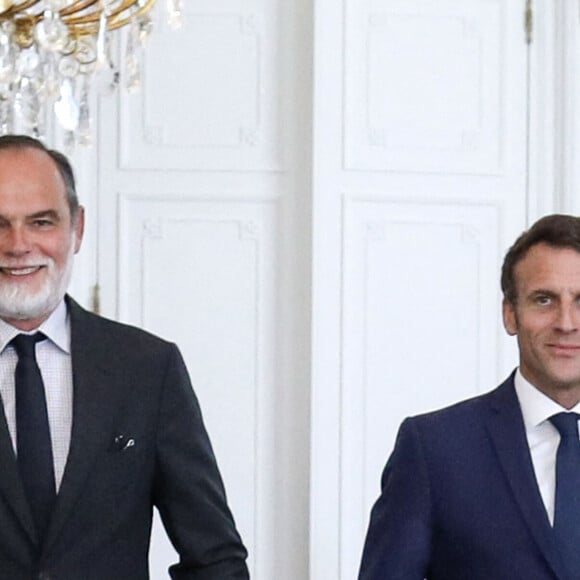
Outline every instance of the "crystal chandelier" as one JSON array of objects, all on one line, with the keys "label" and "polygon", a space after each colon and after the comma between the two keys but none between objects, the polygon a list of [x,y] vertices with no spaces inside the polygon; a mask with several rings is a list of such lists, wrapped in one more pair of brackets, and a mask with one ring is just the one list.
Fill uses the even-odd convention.
[{"label": "crystal chandelier", "polygon": [[[100,92],[112,92],[120,82],[119,66],[111,57],[112,36],[123,27],[128,26],[124,70],[127,76],[123,83],[131,91],[140,85],[140,54],[152,27],[150,12],[157,0],[4,0],[0,0],[0,134],[19,132],[43,138],[48,130],[60,127],[64,132],[65,145],[72,147],[75,143],[88,144],[91,137],[90,93],[94,87]],[[179,27],[182,10],[181,0],[167,0],[169,25]]]}]

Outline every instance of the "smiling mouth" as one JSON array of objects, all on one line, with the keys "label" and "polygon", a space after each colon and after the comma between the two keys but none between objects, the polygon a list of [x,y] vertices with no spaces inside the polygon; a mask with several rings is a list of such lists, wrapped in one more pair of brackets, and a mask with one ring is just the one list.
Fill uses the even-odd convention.
[{"label": "smiling mouth", "polygon": [[553,349],[568,352],[575,352],[580,351],[580,345],[560,344],[549,344],[548,346]]},{"label": "smiling mouth", "polygon": [[20,276],[24,276],[32,274],[44,268],[44,265],[35,265],[37,266],[20,267],[16,268],[4,267],[0,267],[0,272],[6,275],[18,277]]}]

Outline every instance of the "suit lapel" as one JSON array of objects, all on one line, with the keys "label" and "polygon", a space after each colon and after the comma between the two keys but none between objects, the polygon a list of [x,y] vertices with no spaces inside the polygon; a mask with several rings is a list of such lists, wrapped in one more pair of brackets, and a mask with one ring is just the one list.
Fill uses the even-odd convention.
[{"label": "suit lapel", "polygon": [[538,487],[526,437],[523,419],[513,384],[513,375],[507,381],[489,395],[490,409],[487,424],[498,458],[509,484],[516,502],[531,533],[549,564],[560,579],[568,578],[560,560],[554,540],[552,531]]},{"label": "suit lapel", "polygon": [[89,474],[90,469],[98,454],[108,442],[107,437],[112,431],[113,411],[116,407],[115,392],[111,382],[107,353],[101,347],[103,343],[88,314],[69,299],[69,310],[71,318],[71,348],[73,379],[73,418],[70,449],[52,520],[47,535],[44,549],[48,550],[70,513]]}]

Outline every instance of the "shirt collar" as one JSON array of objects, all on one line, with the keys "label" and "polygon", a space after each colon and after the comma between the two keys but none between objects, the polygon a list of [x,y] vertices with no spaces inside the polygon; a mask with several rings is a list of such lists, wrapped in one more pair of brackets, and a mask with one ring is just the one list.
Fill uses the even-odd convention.
[{"label": "shirt collar", "polygon": [[580,413],[580,403],[571,409],[566,409],[547,396],[525,379],[518,368],[514,380],[514,384],[516,392],[520,405],[526,430],[528,431],[540,425],[553,415],[560,412],[573,412]]},{"label": "shirt collar", "polygon": [[[40,331],[52,342],[63,351],[70,355],[70,323],[66,304],[63,299],[57,307],[47,319],[33,332]],[[21,330],[0,319],[0,353],[17,334],[23,333]]]}]

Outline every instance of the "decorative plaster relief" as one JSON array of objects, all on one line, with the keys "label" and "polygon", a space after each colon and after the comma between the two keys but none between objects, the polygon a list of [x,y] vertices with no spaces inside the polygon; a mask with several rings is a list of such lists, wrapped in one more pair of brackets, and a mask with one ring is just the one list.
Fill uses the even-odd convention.
[{"label": "decorative plaster relief", "polygon": [[142,90],[137,94],[120,93],[121,168],[208,170],[216,169],[265,170],[278,169],[280,145],[277,93],[280,70],[278,65],[276,23],[272,15],[228,11],[224,13],[189,13],[182,29],[177,32],[161,28],[151,37],[144,59]]},{"label": "decorative plaster relief", "polygon": [[251,553],[250,565],[253,576],[259,570],[272,570],[275,551],[269,531],[276,516],[276,505],[280,500],[275,483],[281,468],[272,444],[277,421],[275,366],[276,355],[275,296],[275,201],[202,201],[157,195],[120,195],[119,289],[122,319],[178,342],[204,410],[204,415],[228,490],[228,494],[239,527]]},{"label": "decorative plaster relief", "polygon": [[344,205],[344,246],[342,347],[343,361],[341,387],[341,464],[349,467],[342,470],[341,492],[342,508],[341,543],[345,578],[355,576],[371,505],[377,497],[381,471],[392,447],[397,427],[406,416],[437,408],[494,386],[497,355],[495,341],[500,329],[497,282],[499,232],[499,212],[496,206],[430,206],[401,202],[348,199]]},{"label": "decorative plaster relief", "polygon": [[347,20],[347,44],[345,74],[345,165],[346,169],[414,172],[433,171],[448,173],[498,173],[501,169],[502,122],[505,98],[510,93],[503,64],[502,9],[497,2],[476,5],[472,2],[445,13],[423,3],[390,3],[379,8],[360,1],[351,0]]}]

